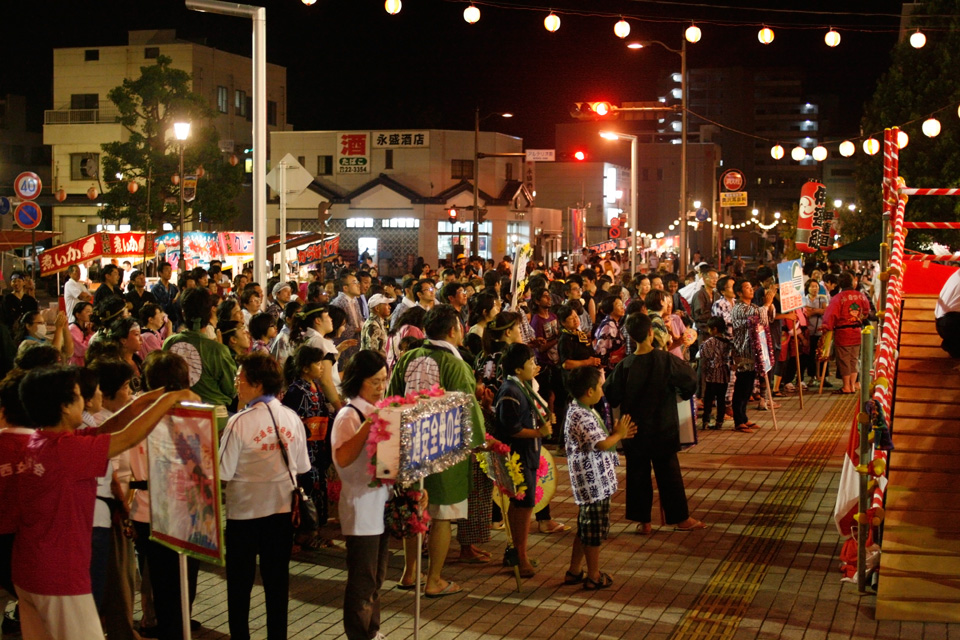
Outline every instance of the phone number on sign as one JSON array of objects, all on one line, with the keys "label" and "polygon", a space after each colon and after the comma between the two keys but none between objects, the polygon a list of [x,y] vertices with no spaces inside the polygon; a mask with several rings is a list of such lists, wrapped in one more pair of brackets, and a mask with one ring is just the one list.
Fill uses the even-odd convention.
[{"label": "phone number on sign", "polygon": [[338,173],[364,173],[368,172],[368,168],[365,166],[340,166]]}]

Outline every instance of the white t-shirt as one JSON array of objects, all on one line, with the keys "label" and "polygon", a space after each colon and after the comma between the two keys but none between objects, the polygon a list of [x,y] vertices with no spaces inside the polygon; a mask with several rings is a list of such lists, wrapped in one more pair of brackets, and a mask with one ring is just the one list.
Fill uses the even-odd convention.
[{"label": "white t-shirt", "polygon": [[358,432],[363,422],[355,407],[366,417],[376,408],[358,396],[351,399],[347,405],[337,414],[331,434],[331,446],[335,466],[342,483],[339,504],[339,517],[343,534],[358,536],[379,535],[384,532],[384,507],[389,495],[388,486],[370,487],[371,478],[368,469],[370,459],[364,446],[355,462],[343,468],[336,462],[336,453],[343,444]]},{"label": "white t-shirt", "polygon": [[939,318],[949,312],[960,312],[960,268],[950,276],[941,290],[935,310],[935,318]]},{"label": "white t-shirt", "polygon": [[81,283],[69,277],[64,287],[64,294],[65,310],[68,322],[73,322],[73,310],[81,295],[85,293],[89,293],[86,287]]},{"label": "white t-shirt", "polygon": [[[310,470],[310,464],[307,453],[304,426],[295,412],[281,404],[275,397],[268,402],[259,402],[234,415],[227,424],[221,437],[220,462],[221,480],[226,482],[226,506],[228,519],[245,520],[260,518],[280,513],[289,513],[291,509],[291,495],[294,487],[291,481],[290,472],[295,477]],[[274,420],[282,433],[289,460],[289,472],[282,456],[274,427]]]}]

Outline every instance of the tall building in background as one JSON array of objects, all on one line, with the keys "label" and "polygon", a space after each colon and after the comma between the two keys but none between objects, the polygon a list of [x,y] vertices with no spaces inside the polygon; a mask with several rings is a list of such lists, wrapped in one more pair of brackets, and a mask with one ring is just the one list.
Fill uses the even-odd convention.
[{"label": "tall building in background", "polygon": [[[206,97],[216,112],[215,124],[225,158],[233,153],[245,161],[252,158],[252,71],[250,58],[177,38],[174,30],[129,31],[127,45],[54,49],[53,108],[44,112],[43,142],[52,147],[52,188],[66,190],[67,199],[53,207],[53,229],[63,232],[63,240],[73,239],[95,231],[101,222],[96,204],[87,198],[86,193],[91,186],[102,192],[106,183],[116,177],[102,175],[101,147],[103,143],[127,139],[128,133],[116,120],[118,113],[107,95],[125,80],[140,77],[142,67],[152,65],[159,55],[171,57],[173,67],[191,73],[193,91]],[[267,124],[270,131],[287,130],[287,84],[285,67],[267,64]],[[235,226],[240,229],[250,229],[252,222],[252,193],[246,188],[240,202],[241,214]]]}]

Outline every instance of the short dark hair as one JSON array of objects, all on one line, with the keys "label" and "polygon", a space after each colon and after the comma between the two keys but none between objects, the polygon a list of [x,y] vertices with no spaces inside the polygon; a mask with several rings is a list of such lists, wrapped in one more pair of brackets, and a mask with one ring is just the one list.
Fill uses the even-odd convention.
[{"label": "short dark hair", "polygon": [[762,283],[768,279],[774,277],[773,269],[764,265],[759,267],[756,274],[758,281]]},{"label": "short dark hair", "polygon": [[502,369],[505,375],[515,375],[517,369],[522,369],[527,361],[531,358],[535,357],[534,351],[527,345],[522,343],[514,343],[507,346],[503,353],[501,360]]},{"label": "short dark hair", "polygon": [[249,384],[254,386],[262,385],[264,395],[277,395],[283,390],[283,376],[278,363],[272,356],[261,351],[241,355],[238,359],[238,366],[242,368]]},{"label": "short dark hair", "polygon": [[163,388],[167,391],[177,391],[190,387],[189,372],[189,366],[183,357],[173,351],[155,350],[147,355],[144,361],[143,370],[147,390]]},{"label": "short dark hair", "polygon": [[558,306],[556,312],[557,319],[558,323],[562,325],[570,315],[580,315],[569,303],[565,303]]},{"label": "short dark hair", "polygon": [[296,380],[300,377],[305,369],[322,360],[325,354],[321,349],[306,344],[302,344],[287,358],[284,364],[284,376],[288,385],[292,384]]},{"label": "short dark hair", "polygon": [[661,311],[663,308],[664,299],[668,296],[663,290],[654,289],[647,293],[644,303],[649,311]]},{"label": "short dark hair", "polygon": [[637,344],[645,342],[652,328],[652,321],[646,314],[638,313],[627,317],[625,324],[626,331],[632,340]]},{"label": "short dark hair", "polygon": [[418,280],[414,277],[405,277],[402,282],[402,287],[404,291],[410,289]]},{"label": "short dark hair", "polygon": [[18,393],[21,404],[30,420],[31,425],[40,428],[48,428],[58,426],[62,418],[63,408],[75,402],[78,396],[76,390],[80,374],[78,367],[61,365],[36,369],[28,372],[20,384]]},{"label": "short dark hair", "polygon": [[235,307],[239,307],[239,301],[234,298],[228,298],[217,304],[217,318],[218,322],[223,321],[230,320],[232,314]]},{"label": "short dark hair", "polygon": [[307,289],[307,297],[308,301],[311,299],[319,296],[325,291],[323,282],[315,280],[309,283]]},{"label": "short dark hair", "polygon": [[445,301],[449,302],[451,298],[455,296],[459,290],[464,288],[463,284],[457,281],[453,281],[443,286],[442,291],[442,296]]},{"label": "short dark hair", "polygon": [[425,333],[428,338],[436,340],[445,340],[450,334],[455,326],[459,325],[461,321],[460,315],[450,304],[438,304],[428,311],[424,319],[423,328]]},{"label": "short dark hair", "polygon": [[722,334],[726,332],[727,324],[725,320],[721,317],[717,316],[712,316],[714,317],[709,318],[706,325],[708,329],[715,329]]},{"label": "short dark hair", "polygon": [[599,306],[599,310],[602,314],[606,315],[610,315],[614,309],[615,303],[619,298],[613,295],[606,295],[600,302]]},{"label": "short dark hair", "polygon": [[256,291],[256,289],[261,286],[258,282],[252,281],[245,284],[244,288],[244,292],[251,291]]},{"label": "short dark hair", "polygon": [[734,278],[730,276],[723,276],[719,278],[717,285],[717,290],[722,291],[726,288],[728,281],[734,281]]},{"label": "short dark hair", "polygon": [[80,392],[85,402],[89,402],[94,396],[99,385],[99,375],[95,369],[85,367],[81,369],[81,374],[78,378],[78,384],[80,388]]},{"label": "short dark hair", "polygon": [[118,266],[111,264],[106,264],[101,270],[100,276],[102,282],[106,282],[106,277],[119,270]]},{"label": "short dark hair", "polygon": [[158,273],[162,272],[165,268],[171,268],[172,270],[172,266],[169,263],[164,261],[165,262],[160,262],[157,266],[157,271]]},{"label": "short dark hair", "polygon": [[266,336],[271,326],[275,326],[273,316],[264,312],[260,312],[251,317],[248,328],[252,337],[258,340]]},{"label": "short dark hair", "polygon": [[848,289],[853,287],[854,277],[852,273],[848,271],[844,271],[839,275],[838,280],[839,287],[842,289]]},{"label": "short dark hair", "polygon": [[244,288],[239,297],[240,304],[245,307],[246,305],[250,303],[251,299],[255,297],[260,297],[256,290],[252,288],[244,287]]},{"label": "short dark hair", "polygon": [[192,322],[199,320],[201,323],[200,330],[209,322],[211,311],[214,305],[214,300],[208,289],[198,287],[186,290],[182,295],[181,304],[185,323],[189,326],[185,328],[192,329]]},{"label": "short dark hair", "polygon": [[488,287],[494,290],[500,280],[500,275],[497,271],[493,270],[489,270],[484,273],[483,278],[484,288]]},{"label": "short dark hair", "polygon": [[629,315],[635,313],[642,313],[646,312],[646,308],[644,300],[638,299],[632,299],[625,309],[625,315]]},{"label": "short dark hair", "polygon": [[119,344],[115,341],[105,337],[104,339],[91,340],[84,356],[84,363],[88,366],[97,361],[103,359],[122,359],[123,355],[122,349]]},{"label": "short dark hair", "polygon": [[344,369],[341,386],[344,396],[348,398],[356,397],[360,392],[364,381],[373,376],[386,367],[385,357],[377,351],[369,350],[360,350],[347,363]]},{"label": "short dark hair", "polygon": [[162,310],[158,304],[148,302],[143,305],[138,313],[138,317],[141,325],[145,327],[158,311]]},{"label": "short dark hair", "polygon": [[50,344],[39,344],[35,343],[35,346],[26,347],[16,355],[14,366],[18,369],[26,371],[56,365],[61,363],[61,355],[59,350]]},{"label": "short dark hair", "polygon": [[117,319],[110,324],[108,337],[113,340],[118,341],[126,339],[134,327],[139,327],[138,319],[131,317]]},{"label": "short dark hair", "polygon": [[597,278],[595,270],[591,268],[587,268],[580,272],[581,279],[586,280],[595,281]]},{"label": "short dark hair", "polygon": [[324,337],[335,337],[341,328],[347,321],[347,314],[343,309],[337,306],[328,305],[327,310],[332,322],[332,331]]},{"label": "short dark hair", "polygon": [[126,301],[122,298],[118,296],[109,296],[95,305],[92,321],[97,327],[103,327],[119,317],[126,307]]},{"label": "short dark hair", "polygon": [[746,279],[739,279],[734,282],[734,291],[735,295],[740,296],[744,285],[750,281]]},{"label": "short dark hair", "polygon": [[8,425],[15,426],[28,426],[31,421],[20,400],[19,393],[19,388],[23,379],[27,374],[27,370],[13,369],[0,382],[0,412]]},{"label": "short dark hair", "polygon": [[95,361],[89,365],[89,369],[96,373],[99,377],[100,390],[105,398],[113,399],[126,382],[127,383],[134,377],[135,373],[133,367],[123,360],[112,358],[105,358]]},{"label": "short dark hair", "polygon": [[572,397],[577,399],[582,397],[599,383],[601,379],[601,372],[599,368],[591,366],[581,366],[573,369],[569,371],[566,377],[565,386]]},{"label": "short dark hair", "polygon": [[412,292],[415,298],[418,298],[423,288],[427,286],[434,287],[436,283],[430,279],[425,278],[419,280],[414,284]]}]

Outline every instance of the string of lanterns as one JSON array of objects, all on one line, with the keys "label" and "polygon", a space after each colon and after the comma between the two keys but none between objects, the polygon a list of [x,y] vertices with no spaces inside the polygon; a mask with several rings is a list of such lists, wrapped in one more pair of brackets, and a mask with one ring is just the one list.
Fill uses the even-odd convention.
[{"label": "string of lanterns", "polygon": [[[701,222],[716,223],[719,229],[732,230],[738,230],[743,229],[752,224],[766,231],[773,229],[784,222],[779,211],[775,212],[773,222],[768,224],[762,222],[757,218],[758,210],[754,209],[752,212],[752,218],[744,222],[733,224],[722,223],[712,217]],[[638,238],[660,239],[666,236],[667,232],[662,231],[655,233],[637,232]],[[678,227],[680,223],[679,219],[675,219],[668,227],[668,232],[673,231]],[[700,221],[687,221],[688,226],[696,228]]]},{"label": "string of lanterns", "polygon": [[[552,33],[558,31],[561,25],[561,19],[554,10],[550,9],[543,22],[545,30]],[[766,24],[761,24],[757,34],[758,41],[767,46],[775,40],[775,31]],[[463,19],[470,24],[475,24],[480,20],[481,14],[480,9],[472,2],[463,10]],[[621,39],[628,37],[631,31],[630,23],[621,15],[613,28],[614,34]],[[827,46],[833,48],[838,46],[841,41],[841,34],[831,25],[824,36],[824,41]],[[398,14],[402,8],[402,0],[385,0],[384,5],[385,11],[392,16]],[[910,44],[915,48],[922,48],[926,42],[926,35],[918,28],[909,39]],[[698,42],[702,36],[701,29],[692,23],[685,33],[687,40],[692,43]],[[885,32],[896,32],[900,29],[850,29],[858,31]],[[317,0],[302,0],[304,5],[311,6],[315,4]],[[527,8],[501,6],[498,8]],[[651,20],[637,18],[645,22],[651,22]],[[777,28],[791,28],[785,26],[781,26]]]}]

